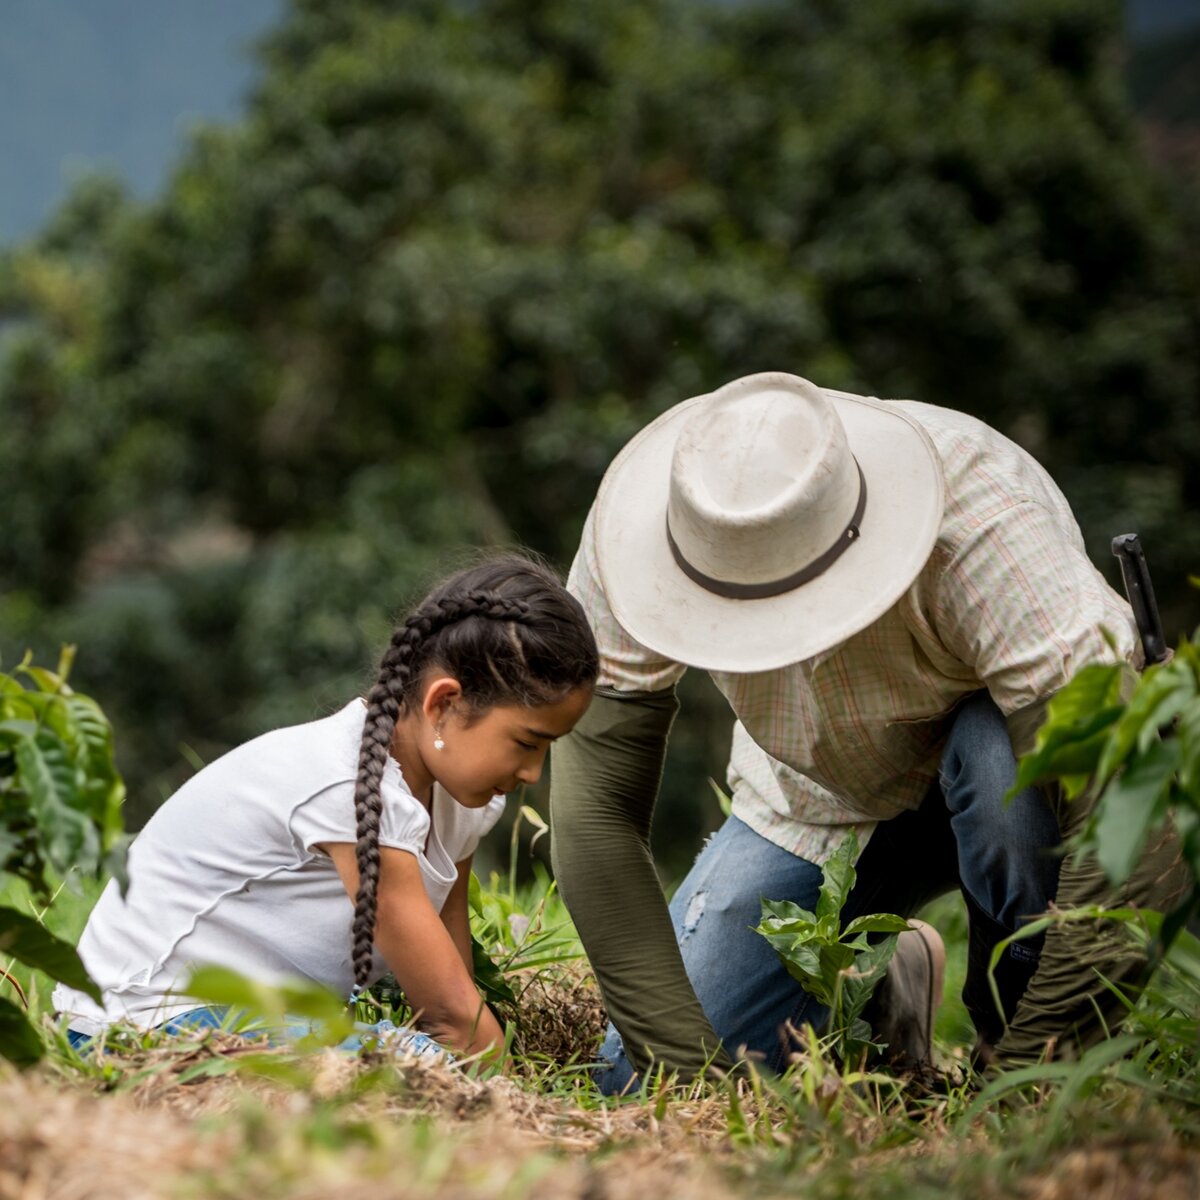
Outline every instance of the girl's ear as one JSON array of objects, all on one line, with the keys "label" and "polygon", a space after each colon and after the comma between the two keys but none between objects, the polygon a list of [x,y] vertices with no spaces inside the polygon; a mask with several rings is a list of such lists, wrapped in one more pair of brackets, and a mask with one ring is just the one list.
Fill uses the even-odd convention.
[{"label": "girl's ear", "polygon": [[422,702],[422,710],[427,719],[436,726],[439,722],[444,721],[457,706],[463,695],[463,689],[458,680],[451,676],[435,676],[430,680],[425,689]]}]

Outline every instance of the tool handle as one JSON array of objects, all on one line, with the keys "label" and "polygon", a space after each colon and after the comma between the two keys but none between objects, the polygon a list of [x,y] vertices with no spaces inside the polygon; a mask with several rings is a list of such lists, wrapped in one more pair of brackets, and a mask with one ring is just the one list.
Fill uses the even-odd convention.
[{"label": "tool handle", "polygon": [[1138,534],[1124,534],[1114,538],[1111,545],[1112,553],[1118,558],[1128,599],[1133,611],[1143,646],[1147,666],[1165,661],[1168,655],[1160,617],[1145,555]]}]

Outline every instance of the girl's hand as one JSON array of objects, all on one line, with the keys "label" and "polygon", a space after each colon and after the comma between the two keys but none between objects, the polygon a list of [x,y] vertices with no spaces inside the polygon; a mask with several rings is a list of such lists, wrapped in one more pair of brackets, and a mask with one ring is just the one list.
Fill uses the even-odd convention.
[{"label": "girl's hand", "polygon": [[[457,1055],[500,1059],[505,1037],[498,1021],[479,995],[461,949],[428,898],[415,855],[405,850],[380,846],[380,865],[375,942],[414,1010],[416,1027]],[[354,845],[347,843],[327,843],[322,846],[330,855],[352,900],[357,896],[359,878]]]}]

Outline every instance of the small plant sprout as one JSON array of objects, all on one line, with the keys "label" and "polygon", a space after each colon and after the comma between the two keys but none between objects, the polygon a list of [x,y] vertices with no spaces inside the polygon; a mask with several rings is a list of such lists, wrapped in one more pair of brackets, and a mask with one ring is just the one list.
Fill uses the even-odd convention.
[{"label": "small plant sprout", "polygon": [[[862,916],[842,927],[841,911],[857,877],[854,866],[859,850],[857,837],[850,832],[826,864],[815,914],[789,901],[762,900],[762,922],[755,929],[771,943],[788,971],[807,992],[828,1008],[830,1015],[828,1038],[844,1064],[859,1064],[872,1049],[882,1049],[872,1039],[872,1031],[862,1013],[876,986],[885,973],[895,949],[898,934],[910,928],[904,918],[887,913]],[[869,939],[870,933],[888,935],[873,943]]]}]

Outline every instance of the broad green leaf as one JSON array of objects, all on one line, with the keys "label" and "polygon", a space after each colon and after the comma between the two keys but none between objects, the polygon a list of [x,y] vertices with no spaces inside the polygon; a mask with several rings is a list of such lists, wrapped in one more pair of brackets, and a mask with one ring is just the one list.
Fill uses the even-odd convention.
[{"label": "broad green leaf", "polygon": [[58,702],[49,708],[46,715],[46,722],[59,736],[70,751],[73,761],[92,778],[109,782],[116,778],[111,728],[98,705],[88,697],[71,694],[59,697]]},{"label": "broad green leaf", "polygon": [[1107,707],[1069,725],[1052,727],[1049,720],[1043,725],[1034,752],[1021,758],[1016,780],[1005,796],[1010,799],[1030,785],[1047,779],[1071,775],[1091,775],[1096,769],[1107,740],[1106,731],[1118,718],[1123,710],[1119,705]]},{"label": "broad green leaf", "polygon": [[837,918],[854,884],[856,877],[854,865],[858,857],[858,839],[852,830],[843,840],[837,849],[824,864],[822,884],[820,888],[816,914],[818,920],[827,917]]},{"label": "broad green leaf", "polygon": [[472,951],[475,982],[489,1002],[501,1001],[514,1006],[518,1003],[517,998],[500,967],[494,961],[480,942],[472,935]]},{"label": "broad green leaf", "polygon": [[819,924],[812,922],[789,922],[780,926],[770,920],[759,925],[756,931],[766,938],[779,952],[787,952],[795,947],[823,939]]},{"label": "broad green leaf", "polygon": [[1144,752],[1158,736],[1169,734],[1170,727],[1195,699],[1195,688],[1189,691],[1182,688],[1177,688],[1161,700],[1149,714],[1138,738],[1138,748]]},{"label": "broad green leaf", "polygon": [[45,728],[36,730],[34,736],[25,738],[18,742],[14,751],[22,785],[34,808],[47,805],[60,805],[70,807],[74,799],[77,783],[77,773],[70,760],[67,748],[55,734]]},{"label": "broad green leaf", "polygon": [[101,999],[100,991],[88,976],[74,947],[52,934],[40,923],[32,917],[7,907],[0,907],[0,959],[11,957],[90,996],[99,1003]]},{"label": "broad green leaf", "polygon": [[39,729],[36,737],[16,744],[15,753],[22,784],[28,796],[43,842],[46,857],[55,870],[64,877],[73,867],[90,876],[96,871],[101,859],[100,837],[95,825],[74,806],[79,775],[69,759],[65,746],[50,729]]},{"label": "broad green leaf", "polygon": [[844,982],[841,1015],[843,1022],[852,1022],[859,1017],[875,988],[884,975],[896,949],[898,935],[891,935],[853,958],[853,965]]},{"label": "broad green leaf", "polygon": [[40,1036],[19,1008],[6,999],[0,997],[0,1056],[22,1068],[29,1067],[41,1059],[45,1052],[45,1047]]},{"label": "broad green leaf", "polygon": [[36,735],[37,723],[33,720],[11,717],[0,721],[0,742],[11,744],[25,738],[31,738]]},{"label": "broad green leaf", "polygon": [[862,933],[872,933],[876,932],[891,933],[898,933],[906,931],[910,928],[908,921],[904,918],[893,914],[873,914],[857,918],[849,923],[842,932],[843,939]]},{"label": "broad green leaf", "polygon": [[1195,679],[1186,664],[1173,662],[1163,667],[1152,667],[1145,674],[1110,732],[1097,768],[1097,780],[1103,784],[1139,745],[1144,750],[1160,728],[1173,719],[1196,693]]},{"label": "broad green leaf", "polygon": [[20,850],[24,839],[20,836],[7,829],[0,827],[0,871],[6,870],[6,866]]},{"label": "broad green leaf", "polygon": [[60,694],[66,685],[55,673],[43,668],[23,664],[17,669],[20,673],[26,676],[34,682],[42,693],[53,695]]},{"label": "broad green leaf", "polygon": [[227,1007],[261,1019],[268,1029],[282,1029],[293,1023],[296,1016],[314,1022],[321,1028],[298,1043],[302,1048],[308,1045],[336,1045],[354,1032],[354,1023],[344,998],[315,983],[296,982],[273,986],[258,983],[226,968],[212,966],[196,969],[181,990],[181,994],[214,1005]]},{"label": "broad green leaf", "polygon": [[1096,767],[1102,744],[1089,741],[1120,716],[1123,707],[1119,704],[1122,682],[1127,673],[1125,666],[1094,664],[1078,672],[1048,703],[1046,719],[1037,734],[1033,751],[1021,759],[1016,781],[1007,794],[1009,799],[1031,784],[1063,774],[1090,774]]},{"label": "broad green leaf", "polygon": [[821,967],[819,954],[813,945],[798,944],[789,949],[786,954],[780,954],[784,964],[791,975],[806,986],[812,981],[819,981]]},{"label": "broad green leaf", "polygon": [[1161,821],[1165,814],[1171,778],[1180,758],[1178,741],[1172,739],[1152,745],[1148,752],[1133,759],[1122,774],[1112,780],[1098,801],[1094,835],[1098,861],[1112,883],[1119,883],[1128,878],[1145,845],[1150,829]]},{"label": "broad green leaf", "polygon": [[1200,809],[1200,699],[1188,705],[1179,715],[1176,728],[1176,737],[1179,743],[1181,755],[1178,778],[1179,785],[1196,806]]},{"label": "broad green leaf", "polygon": [[791,901],[774,901],[763,898],[761,901],[763,918],[773,917],[783,921],[797,921],[815,923],[816,915],[812,912],[803,908]]},{"label": "broad green leaf", "polygon": [[[805,991],[827,1007],[834,1005],[836,977],[828,979],[818,955],[814,966],[807,957],[794,960],[784,957],[782,961],[789,974],[799,982]],[[816,956],[816,951],[811,952]]]},{"label": "broad green leaf", "polygon": [[1086,721],[1093,713],[1111,706],[1119,701],[1123,678],[1127,677],[1128,669],[1124,664],[1093,664],[1082,669],[1061,689],[1050,700],[1047,707],[1047,719],[1042,732],[1061,726],[1068,727],[1082,720]]},{"label": "broad green leaf", "polygon": [[833,981],[844,972],[849,970],[853,967],[855,956],[853,948],[840,942],[832,942],[818,945],[817,949],[820,959],[822,973],[827,981]]},{"label": "broad green leaf", "polygon": [[28,690],[7,676],[0,676],[0,682],[3,686],[3,704],[2,715],[7,718],[31,719],[38,723],[43,720],[47,709],[55,700],[54,696]]}]

